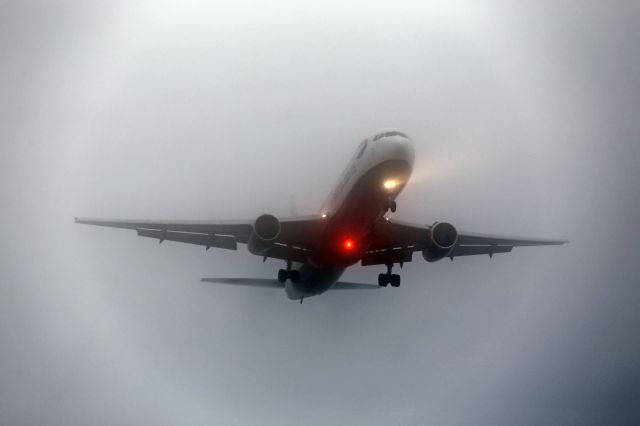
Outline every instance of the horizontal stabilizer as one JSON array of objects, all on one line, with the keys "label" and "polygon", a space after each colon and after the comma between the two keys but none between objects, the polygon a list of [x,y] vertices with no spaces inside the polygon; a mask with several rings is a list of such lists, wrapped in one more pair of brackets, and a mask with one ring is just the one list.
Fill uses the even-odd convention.
[{"label": "horizontal stabilizer", "polygon": [[[284,288],[285,284],[275,279],[253,278],[202,278],[201,281],[204,282],[225,284],[234,285],[240,285],[256,287],[271,288]],[[329,289],[344,290],[358,290],[362,289],[367,290],[373,290],[381,288],[376,285],[351,282],[337,282]]]},{"label": "horizontal stabilizer", "polygon": [[236,285],[240,285],[256,287],[271,288],[284,288],[284,284],[275,279],[251,278],[202,278],[201,281],[204,282],[225,284]]}]

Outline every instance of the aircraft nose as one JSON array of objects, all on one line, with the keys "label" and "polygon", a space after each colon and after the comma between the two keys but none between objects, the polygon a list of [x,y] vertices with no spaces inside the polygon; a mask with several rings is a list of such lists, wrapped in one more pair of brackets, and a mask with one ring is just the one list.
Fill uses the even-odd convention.
[{"label": "aircraft nose", "polygon": [[397,136],[385,140],[385,144],[387,147],[387,154],[392,158],[405,161],[411,165],[413,165],[415,156],[415,151],[412,140],[407,137],[403,137]]}]

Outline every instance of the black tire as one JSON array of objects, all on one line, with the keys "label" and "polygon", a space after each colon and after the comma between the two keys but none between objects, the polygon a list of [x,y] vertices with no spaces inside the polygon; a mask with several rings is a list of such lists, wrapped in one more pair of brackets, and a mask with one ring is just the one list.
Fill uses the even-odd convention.
[{"label": "black tire", "polygon": [[380,273],[378,277],[378,285],[382,287],[386,287],[387,286],[389,282],[388,278],[388,274],[386,274]]},{"label": "black tire", "polygon": [[291,281],[291,282],[295,283],[299,282],[300,276],[300,272],[297,270],[293,270],[289,271],[289,278]]},{"label": "black tire", "polygon": [[281,269],[278,272],[278,281],[282,283],[284,283],[287,279],[289,277],[289,273],[287,270]]},{"label": "black tire", "polygon": [[395,213],[397,208],[397,205],[395,201],[392,201],[390,204],[390,209],[392,213]]},{"label": "black tire", "polygon": [[391,286],[395,287],[399,287],[400,285],[401,280],[399,275],[397,274],[392,274],[390,278],[390,280]]}]

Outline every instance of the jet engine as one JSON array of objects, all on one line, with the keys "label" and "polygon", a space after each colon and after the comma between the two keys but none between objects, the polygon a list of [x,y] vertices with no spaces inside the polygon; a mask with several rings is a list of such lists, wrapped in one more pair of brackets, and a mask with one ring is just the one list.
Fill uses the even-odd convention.
[{"label": "jet engine", "polygon": [[250,236],[247,244],[249,252],[256,255],[261,255],[267,252],[274,244],[280,232],[280,222],[275,216],[268,214],[263,214],[257,218],[253,225],[253,230]]},{"label": "jet engine", "polygon": [[424,259],[429,262],[435,262],[443,258],[449,253],[456,243],[458,238],[458,234],[456,228],[449,223],[443,222],[436,222],[429,231],[428,242],[427,247],[422,252]]}]

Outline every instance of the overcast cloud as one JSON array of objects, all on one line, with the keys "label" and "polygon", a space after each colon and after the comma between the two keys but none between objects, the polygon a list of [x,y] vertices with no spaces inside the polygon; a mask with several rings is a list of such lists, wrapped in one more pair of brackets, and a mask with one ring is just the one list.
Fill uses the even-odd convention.
[{"label": "overcast cloud", "polygon": [[[403,2],[291,2],[177,2],[7,1],[0,4],[0,378],[0,424],[257,424],[274,425],[381,424],[443,425],[640,424],[639,160],[640,156],[640,9],[637,2]],[[571,239],[569,246],[515,249],[511,254],[426,264],[419,256],[402,270],[402,286],[373,292],[329,292],[298,305],[280,291],[199,283],[203,276],[274,277],[281,262],[251,256],[243,245],[235,252],[147,240],[130,231],[74,225],[73,216],[182,219],[252,219],[264,212],[288,216],[293,193],[299,214],[315,213],[362,138],[389,125],[411,134],[417,147],[414,178],[398,200],[397,218],[422,224],[445,219],[465,231]],[[344,275],[347,280],[374,283],[381,268],[355,266]]]}]

